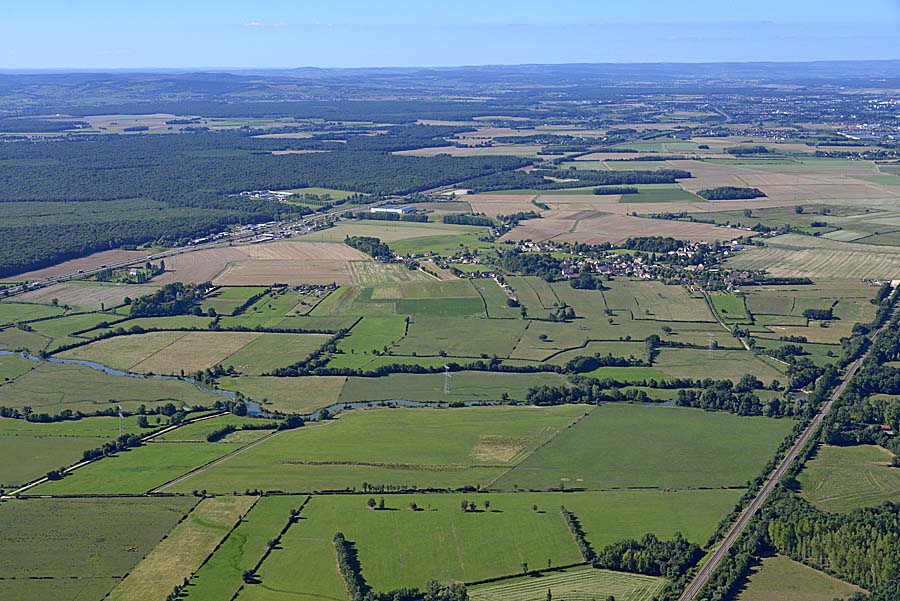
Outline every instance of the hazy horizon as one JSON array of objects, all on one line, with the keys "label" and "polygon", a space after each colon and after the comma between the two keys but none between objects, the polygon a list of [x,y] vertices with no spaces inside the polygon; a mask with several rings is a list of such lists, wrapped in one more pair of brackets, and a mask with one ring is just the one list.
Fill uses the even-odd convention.
[{"label": "hazy horizon", "polygon": [[221,70],[301,68],[445,67],[481,65],[600,63],[789,62],[900,59],[900,1],[872,0],[855,4],[801,0],[790,3],[763,0],[752,5],[729,5],[703,0],[677,5],[656,0],[611,4],[561,0],[551,6],[531,0],[484,3],[463,0],[450,6],[402,0],[389,0],[376,6],[357,0],[331,3],[315,0],[301,4],[277,1],[231,6],[204,0],[185,4],[162,0],[151,6],[122,6],[109,0],[85,0],[74,10],[48,8],[47,3],[8,6],[0,30],[0,70]]}]

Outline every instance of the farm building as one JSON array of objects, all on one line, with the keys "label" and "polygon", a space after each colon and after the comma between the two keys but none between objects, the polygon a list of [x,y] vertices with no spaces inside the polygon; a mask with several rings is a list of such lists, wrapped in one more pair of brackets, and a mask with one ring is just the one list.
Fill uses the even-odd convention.
[{"label": "farm building", "polygon": [[398,207],[394,206],[384,207],[372,207],[370,210],[371,213],[389,213],[401,215],[406,214],[410,214],[415,212],[415,208],[407,205]]}]

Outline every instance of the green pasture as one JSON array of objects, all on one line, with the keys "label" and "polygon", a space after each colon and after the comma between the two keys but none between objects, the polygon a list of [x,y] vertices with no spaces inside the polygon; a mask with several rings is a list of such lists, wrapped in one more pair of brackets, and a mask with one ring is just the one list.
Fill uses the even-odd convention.
[{"label": "green pasture", "polygon": [[182,492],[205,488],[211,491],[228,492],[250,488],[299,492],[362,487],[362,482],[445,487],[485,484],[492,480],[570,424],[586,410],[581,405],[548,408],[503,406],[447,409],[381,409],[354,411],[342,414],[336,419],[277,434],[205,471],[195,474],[172,487],[170,492]]},{"label": "green pasture", "polygon": [[874,507],[886,501],[900,502],[900,470],[890,467],[892,454],[884,448],[873,445],[863,445],[847,447],[837,447],[825,445],[819,448],[814,458],[808,462],[798,478],[803,496],[812,503],[821,509],[834,512],[844,512],[863,507]]},{"label": "green pasture", "polygon": [[[714,487],[742,487],[756,476],[794,425],[792,421],[738,416],[726,413],[713,413],[692,409],[638,405],[620,403],[603,405],[505,474],[491,486],[497,489],[548,489],[560,487],[575,489],[604,489],[638,487],[677,488]],[[733,453],[735,443],[740,445],[741,453]]]}]

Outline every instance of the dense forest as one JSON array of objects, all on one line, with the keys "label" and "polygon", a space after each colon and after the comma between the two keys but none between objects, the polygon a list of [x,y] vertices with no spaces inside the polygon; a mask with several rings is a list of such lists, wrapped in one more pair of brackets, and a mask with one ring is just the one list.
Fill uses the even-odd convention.
[{"label": "dense forest", "polygon": [[510,189],[532,189],[543,190],[576,188],[592,186],[629,186],[639,184],[651,184],[676,183],[678,179],[692,178],[690,171],[675,169],[606,171],[568,169],[570,170],[559,170],[504,171],[468,181],[465,186],[474,192],[485,192]]},{"label": "dense forest", "polygon": [[46,141],[0,142],[0,202],[5,208],[0,220],[0,278],[105,249],[155,242],[171,245],[227,228],[230,224],[267,221],[310,213],[309,209],[265,200],[248,201],[227,196],[244,190],[324,187],[379,195],[406,194],[526,165],[529,161],[510,157],[412,157],[389,154],[391,149],[443,144],[441,137],[461,129],[429,126],[392,127],[382,136],[350,135],[340,150],[303,154],[271,154],[278,150],[303,149],[304,145],[331,144],[315,139],[276,139],[255,137],[254,132],[201,132],[169,135],[87,136]]},{"label": "dense forest", "polygon": [[712,201],[729,200],[742,200],[766,197],[766,194],[756,188],[728,186],[715,187],[717,188],[704,189],[697,191],[696,194],[704,199]]}]

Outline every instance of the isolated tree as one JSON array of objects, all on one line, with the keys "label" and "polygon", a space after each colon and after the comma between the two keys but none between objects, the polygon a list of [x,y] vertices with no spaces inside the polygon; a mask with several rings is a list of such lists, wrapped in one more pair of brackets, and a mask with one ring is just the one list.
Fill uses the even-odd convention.
[{"label": "isolated tree", "polygon": [[485,511],[488,511],[490,508],[490,504],[491,506],[490,500],[485,500],[484,503]]},{"label": "isolated tree", "polygon": [[416,503],[415,502],[411,502],[409,505],[410,510],[414,511],[414,512],[418,510],[418,507]]},{"label": "isolated tree", "polygon": [[374,498],[369,498],[367,501],[367,505],[369,509],[374,509],[376,506],[376,502]]},{"label": "isolated tree", "polygon": [[381,510],[385,509],[385,501],[383,497],[382,496],[379,500],[378,508]]},{"label": "isolated tree", "polygon": [[468,503],[464,498],[460,503],[460,507],[463,512],[467,512],[469,507]]},{"label": "isolated tree", "polygon": [[248,570],[242,571],[242,578],[243,582],[248,583],[248,584],[253,583],[255,579],[255,575],[253,570]]},{"label": "isolated tree", "polygon": [[552,593],[550,589],[548,588],[546,596],[546,601],[552,601]]},{"label": "isolated tree", "polygon": [[533,506],[533,511],[536,512],[538,511],[538,506],[539,505],[535,504]]},{"label": "isolated tree", "polygon": [[529,570],[529,567],[527,562],[522,562],[521,566],[523,573],[523,574],[527,574]]}]

